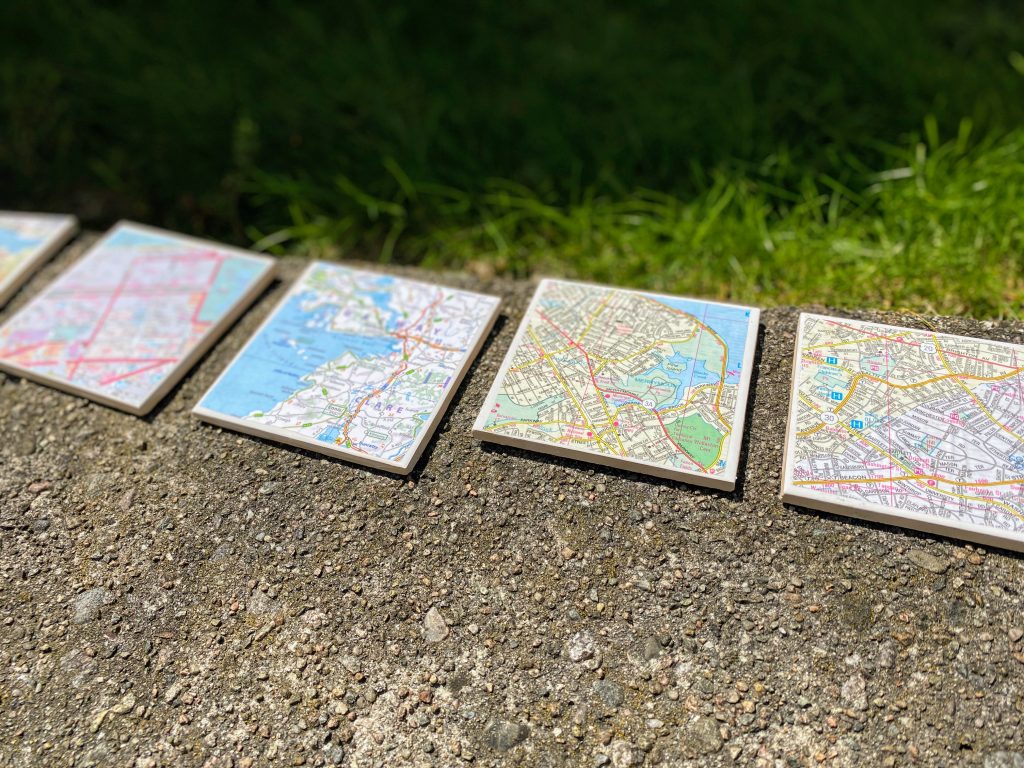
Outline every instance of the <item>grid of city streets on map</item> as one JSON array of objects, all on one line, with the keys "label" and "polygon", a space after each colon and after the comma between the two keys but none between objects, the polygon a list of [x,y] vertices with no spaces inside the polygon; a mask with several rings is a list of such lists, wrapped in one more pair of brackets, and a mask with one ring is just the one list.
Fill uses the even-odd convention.
[{"label": "grid of city streets on map", "polygon": [[473,434],[484,440],[513,445],[725,489],[735,484],[747,395],[757,333],[757,309],[557,280],[541,282],[475,425]]},{"label": "grid of city streets on map", "polygon": [[0,369],[51,385],[136,414],[146,413],[272,278],[273,261],[269,258],[124,222],[114,229],[0,328]]},{"label": "grid of city streets on map", "polygon": [[77,230],[77,220],[72,216],[0,212],[0,307],[5,303],[30,275],[33,270],[47,258]]},{"label": "grid of city streets on map", "polygon": [[201,400],[194,413],[212,423],[399,473],[410,471],[497,316],[498,298],[347,267],[316,262],[310,265],[276,309]]},{"label": "grid of city streets on map", "polygon": [[783,493],[784,500],[827,511],[869,518],[1021,549],[1024,542],[1024,346],[807,314],[801,316],[797,345]]}]

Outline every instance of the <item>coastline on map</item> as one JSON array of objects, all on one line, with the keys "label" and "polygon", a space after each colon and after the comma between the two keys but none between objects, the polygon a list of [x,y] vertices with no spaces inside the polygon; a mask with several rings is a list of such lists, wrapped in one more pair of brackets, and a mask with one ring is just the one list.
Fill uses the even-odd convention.
[{"label": "coastline on map", "polygon": [[[626,289],[584,282],[545,278],[538,284],[473,426],[472,436],[484,441],[632,471],[727,491],[734,490],[738,479],[739,461],[744,441],[746,412],[757,340],[760,311],[754,307]],[[507,435],[489,428],[490,405],[500,399],[516,354],[528,334],[532,318],[536,316],[549,288],[554,285],[566,285],[601,291],[638,295],[653,299],[673,309],[691,314],[688,309],[699,308],[702,313],[716,307],[743,314],[729,320],[742,326],[742,350],[729,350],[727,369],[729,376],[734,376],[736,391],[736,409],[729,434],[728,450],[720,470],[715,472],[686,469],[648,460],[562,445],[549,441]]]},{"label": "coastline on map", "polygon": [[[340,264],[310,263],[205,393],[191,412],[198,418],[213,425],[404,476],[414,469],[439,422],[484,344],[497,317],[501,303],[498,297]],[[463,351],[456,366],[436,386],[442,391],[428,412],[416,415],[420,423],[404,455],[396,459],[340,445],[338,428],[329,424],[316,437],[252,419],[280,405],[283,397],[294,396],[296,390],[309,390],[314,384],[305,380],[328,364],[345,356],[357,359],[352,350],[383,357],[401,351],[392,335],[369,336],[327,329],[335,311],[322,306],[306,311],[301,307],[317,293],[309,285],[311,276],[326,268],[371,278],[389,290],[359,290],[378,310],[392,312],[392,286],[403,284],[484,300],[489,306],[487,314],[478,316],[468,347]],[[254,351],[258,344],[273,346],[275,357],[262,357]],[[302,329],[304,342],[297,345],[291,335]],[[430,382],[431,374],[426,375],[424,383]]]}]

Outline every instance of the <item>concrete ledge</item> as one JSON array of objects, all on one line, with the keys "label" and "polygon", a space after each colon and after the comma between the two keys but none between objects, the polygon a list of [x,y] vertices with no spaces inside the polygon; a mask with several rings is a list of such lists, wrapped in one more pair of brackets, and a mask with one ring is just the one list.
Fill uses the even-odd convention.
[{"label": "concrete ledge", "polygon": [[[783,506],[777,499],[796,309],[766,310],[739,488],[727,494],[478,443],[470,427],[533,289],[525,284],[439,274],[441,281],[505,294],[502,319],[414,473],[406,480],[205,426],[188,411],[273,305],[285,286],[279,282],[148,419],[138,419],[27,382],[0,379],[0,764],[18,766],[460,765],[802,765],[1017,764],[995,753],[1021,751],[1024,559],[1010,554]],[[930,318],[940,330],[1020,342],[1022,326]],[[66,253],[28,285],[3,316],[55,275],[74,253]],[[854,317],[917,325],[912,317],[855,312]],[[284,282],[298,274],[301,260],[283,261]]]}]

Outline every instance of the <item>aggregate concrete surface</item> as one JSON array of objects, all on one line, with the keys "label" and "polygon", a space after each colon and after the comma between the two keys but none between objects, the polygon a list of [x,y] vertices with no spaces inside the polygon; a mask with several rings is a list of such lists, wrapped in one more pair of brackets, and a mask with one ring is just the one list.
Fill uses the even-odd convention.
[{"label": "aggregate concrete surface", "polygon": [[[403,479],[203,425],[189,411],[304,265],[285,258],[282,278],[149,417],[141,420],[26,381],[0,376],[0,761],[5,766],[576,766],[706,765],[811,766],[973,765],[996,768],[1024,767],[1024,561],[1019,555],[782,505],[777,499],[797,310],[765,311],[739,490],[728,494],[480,443],[469,434],[533,287],[524,283],[445,274],[433,278],[504,294],[503,317],[412,476]],[[931,318],[937,329],[1021,342],[1022,325]],[[3,313],[19,307],[79,252],[78,245],[49,265]],[[865,312],[846,315],[919,326],[913,317]]]}]

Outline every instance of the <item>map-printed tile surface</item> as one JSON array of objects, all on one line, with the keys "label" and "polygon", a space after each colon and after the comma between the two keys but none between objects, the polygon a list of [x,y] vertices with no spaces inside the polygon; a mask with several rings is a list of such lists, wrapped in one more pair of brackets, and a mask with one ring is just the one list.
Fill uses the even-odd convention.
[{"label": "map-printed tile surface", "polygon": [[1024,540],[1024,348],[1009,344],[814,315],[802,315],[796,350],[795,375],[788,440],[784,496],[788,500],[831,511],[887,518],[890,522],[979,539]]},{"label": "map-printed tile surface", "polygon": [[0,328],[0,364],[4,369],[68,389],[135,413],[146,409],[182,374],[190,358],[199,353],[271,277],[273,260],[232,249],[136,225],[120,224]]},{"label": "map-printed tile surface", "polygon": [[410,470],[493,323],[500,299],[493,297],[326,263],[313,263],[194,410],[204,420],[397,472]]},{"label": "map-printed tile surface", "polygon": [[556,280],[542,281],[473,431],[480,438],[721,487],[731,487],[735,480],[758,318],[756,309]]},{"label": "map-printed tile surface", "polygon": [[36,266],[47,257],[74,232],[77,226],[76,218],[69,216],[0,212],[0,304],[4,303]]}]

